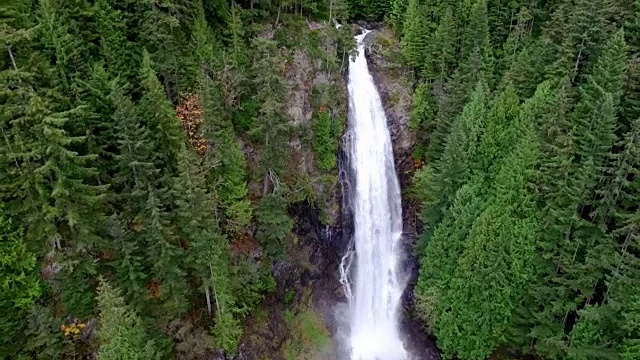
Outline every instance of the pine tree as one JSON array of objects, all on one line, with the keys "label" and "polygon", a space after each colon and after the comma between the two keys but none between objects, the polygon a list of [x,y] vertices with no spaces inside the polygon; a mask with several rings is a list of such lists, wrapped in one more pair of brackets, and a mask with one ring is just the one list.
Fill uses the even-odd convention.
[{"label": "pine tree", "polygon": [[54,110],[65,110],[72,106],[73,84],[74,78],[86,69],[88,56],[84,52],[85,48],[80,39],[76,37],[71,28],[71,20],[61,10],[61,3],[51,0],[41,0],[39,4],[39,26],[38,43],[42,47],[43,55],[51,64],[49,81],[52,86],[57,88],[58,96],[56,105],[62,105]]},{"label": "pine tree", "polygon": [[[517,24],[509,31],[507,39],[503,43],[501,51],[496,51],[496,55],[500,58],[496,65],[496,72],[502,74],[514,67],[515,64],[518,59],[518,52],[527,46],[531,46],[531,33],[534,21],[535,20],[534,15],[528,8],[523,7],[518,14],[517,19]],[[537,85],[540,81],[537,81],[533,86]],[[525,83],[528,79],[524,79]]]},{"label": "pine tree", "polygon": [[442,217],[445,211],[452,202],[457,191],[468,181],[477,162],[480,139],[484,131],[484,125],[487,103],[487,92],[486,85],[480,81],[476,87],[471,100],[465,107],[462,114],[455,121],[447,138],[445,148],[440,160],[424,169],[423,179],[418,186],[419,195],[424,203],[421,217],[425,224],[426,231],[430,232]]},{"label": "pine tree", "polygon": [[408,64],[418,70],[422,69],[429,41],[429,21],[426,16],[426,10],[419,0],[410,0],[408,1],[403,30],[402,45],[403,54]]},{"label": "pine tree", "polygon": [[529,291],[523,311],[528,314],[519,319],[519,325],[525,333],[523,342],[529,346],[532,340],[535,345],[535,352],[549,356],[563,356],[564,338],[563,319],[566,308],[571,306],[570,294],[557,285],[557,273],[565,270],[573,255],[574,245],[567,237],[567,230],[574,220],[575,209],[572,196],[567,190],[571,185],[572,162],[575,149],[575,133],[568,119],[567,109],[571,104],[567,94],[568,78],[555,90],[554,98],[550,101],[550,105],[540,118],[538,124],[542,155],[535,182],[538,190],[537,198],[541,214],[541,225],[543,229],[537,248],[537,252],[544,255],[537,258],[535,287]]},{"label": "pine tree", "polygon": [[204,9],[200,9],[189,44],[191,52],[193,55],[193,61],[191,73],[192,78],[199,80],[209,72],[213,70],[214,55],[213,40],[210,33],[210,29],[205,18]]},{"label": "pine tree", "polygon": [[405,17],[407,10],[407,5],[406,1],[400,0],[391,0],[391,9],[388,15],[388,19],[395,33],[398,38],[403,38],[404,32],[404,25]]},{"label": "pine tree", "polygon": [[552,54],[549,44],[541,40],[537,40],[525,46],[514,56],[509,69],[504,73],[503,83],[506,84],[512,83],[516,90],[519,96],[524,98],[532,96],[536,89],[537,85],[544,81],[544,70],[547,64],[551,62]]},{"label": "pine tree", "polygon": [[272,193],[263,197],[255,211],[255,215],[259,228],[259,233],[258,238],[267,251],[273,254],[277,254],[281,252],[283,248],[283,242],[288,236],[294,225],[286,210],[286,202],[281,193]]},{"label": "pine tree", "polygon": [[[539,223],[534,197],[530,185],[539,153],[537,140],[534,134],[535,119],[546,112],[551,95],[548,84],[541,86],[534,97],[526,102],[518,118],[511,121],[514,131],[522,136],[514,152],[504,154],[490,192],[475,202],[487,204],[476,210],[476,215],[469,220],[464,228],[454,225],[449,228],[468,234],[463,247],[456,241],[457,254],[449,255],[450,260],[435,252],[430,260],[439,263],[444,260],[450,265],[440,267],[446,270],[447,276],[445,285],[441,285],[441,315],[435,328],[440,344],[447,354],[456,354],[462,358],[483,359],[502,343],[514,318],[521,298],[534,274],[534,252]],[[510,97],[508,92],[496,101],[496,108],[490,112],[495,114],[499,108],[507,109]],[[488,186],[482,184],[482,172],[471,180],[479,190]],[[452,239],[459,239],[448,236],[441,240],[443,245]],[[457,220],[462,217],[452,211],[453,218]],[[487,286],[494,290],[486,291]],[[488,300],[481,295],[493,298]]]},{"label": "pine tree", "polygon": [[242,9],[238,4],[234,3],[231,7],[228,30],[228,37],[230,44],[230,56],[233,66],[241,74],[247,65],[248,60],[247,47],[244,39],[245,35],[244,27],[242,17]]},{"label": "pine tree", "polygon": [[259,105],[258,114],[259,122],[255,128],[250,131],[254,134],[258,134],[264,145],[260,159],[260,170],[263,175],[263,196],[267,193],[271,183],[277,186],[279,177],[287,170],[286,162],[287,152],[288,147],[286,140],[290,128],[286,118],[284,108],[286,89],[283,79],[279,72],[273,70],[282,67],[282,58],[278,52],[273,41],[260,39],[255,39],[253,44],[255,56],[251,71],[254,77],[253,82],[254,88],[259,90],[254,99]]},{"label": "pine tree", "polygon": [[122,88],[114,83],[110,96],[111,100],[115,107],[115,111],[112,117],[114,125],[114,131],[117,136],[116,145],[118,154],[115,158],[115,174],[113,178],[113,185],[119,198],[113,200],[119,200],[130,206],[133,216],[141,211],[147,188],[151,185],[157,184],[158,171],[154,165],[154,151],[153,142],[149,130],[139,122],[136,109],[131,99],[124,95]]},{"label": "pine tree", "polygon": [[491,44],[495,47],[497,47],[505,41],[511,29],[510,28],[513,24],[518,10],[521,10],[521,2],[518,0],[505,1],[505,2],[493,0],[488,0],[488,20],[491,25],[492,23],[491,34]]},{"label": "pine tree", "polygon": [[184,136],[180,129],[178,120],[172,107],[166,97],[161,85],[156,76],[149,54],[145,53],[143,56],[142,66],[140,76],[142,80],[143,90],[143,95],[137,108],[139,117],[150,133],[155,153],[155,158],[154,163],[165,182],[177,173],[179,155],[184,148]]},{"label": "pine tree", "polygon": [[97,333],[100,343],[100,347],[98,351],[100,359],[110,360],[123,359],[155,359],[159,358],[153,342],[149,340],[140,317],[127,306],[119,291],[102,278],[100,278],[100,285],[97,298],[99,311],[100,323]]},{"label": "pine tree", "polygon": [[593,213],[593,218],[599,223],[603,225],[607,225],[613,220],[617,220],[623,213],[627,209],[618,207],[619,202],[633,202],[634,196],[630,180],[637,171],[637,161],[640,149],[640,120],[636,120],[631,124],[631,128],[616,145],[617,148],[622,149],[618,152],[608,154],[609,160],[605,168],[602,173],[601,180],[602,184],[596,191],[596,206]]},{"label": "pine tree", "polygon": [[436,113],[436,109],[433,97],[431,93],[430,84],[425,82],[421,82],[416,89],[413,95],[412,106],[410,117],[409,126],[417,135],[421,142],[425,142],[434,131],[437,125]]},{"label": "pine tree", "polygon": [[600,306],[588,305],[578,312],[579,319],[573,327],[569,336],[570,344],[567,350],[567,354],[566,358],[571,360],[595,358],[606,359],[618,359],[618,351],[610,346],[610,341],[607,330],[614,331],[616,326],[613,314],[607,313],[608,308]]},{"label": "pine tree", "polygon": [[627,333],[621,344],[620,356],[622,360],[632,360],[637,359],[640,355],[640,345],[638,342],[638,334],[640,331],[640,322],[638,318],[638,314],[640,311],[640,297],[633,295],[630,309],[622,315],[626,320],[623,328]]},{"label": "pine tree", "polygon": [[491,49],[487,10],[487,0],[476,0],[471,8],[470,17],[464,29],[460,51],[460,55],[463,60],[471,58],[474,51],[479,51],[481,60],[484,65],[484,70],[491,69]]},{"label": "pine tree", "polygon": [[175,102],[181,93],[189,92],[189,85],[193,83],[194,79],[188,72],[188,67],[183,67],[180,61],[181,57],[190,58],[182,52],[188,48],[187,44],[188,40],[187,32],[191,27],[191,19],[185,16],[189,5],[197,4],[195,2],[185,3],[180,0],[167,0],[160,3],[152,3],[142,2],[144,14],[141,27],[141,36],[149,54],[143,55],[142,68],[146,67],[147,57],[155,63],[163,83],[166,97]]},{"label": "pine tree", "polygon": [[235,299],[230,282],[229,247],[226,239],[220,232],[219,225],[214,213],[216,206],[212,194],[206,192],[206,173],[194,155],[185,152],[184,156],[181,162],[181,171],[179,180],[176,184],[175,193],[179,228],[186,237],[187,248],[187,262],[195,275],[202,279],[202,289],[205,294],[208,311],[212,312],[212,293],[215,304],[216,322],[213,330],[218,346],[228,352],[232,353],[236,351],[241,330],[239,321],[235,318]]},{"label": "pine tree", "polygon": [[445,80],[450,75],[456,63],[456,49],[457,37],[455,20],[451,8],[448,6],[434,34],[430,40],[425,58],[425,67],[422,75],[427,79],[436,80],[443,84]]},{"label": "pine tree", "polygon": [[579,76],[585,65],[596,51],[595,46],[601,39],[605,31],[605,13],[601,10],[606,7],[603,0],[581,0],[573,2],[564,0],[554,14],[549,26],[549,32],[556,45],[557,60],[548,70],[549,75],[558,78],[569,77],[573,83],[580,83]]},{"label": "pine tree", "polygon": [[627,48],[624,39],[624,31],[621,29],[614,34],[604,46],[600,55],[595,63],[591,74],[587,76],[586,84],[580,88],[580,102],[577,106],[575,112],[577,117],[583,117],[588,116],[589,111],[602,97],[602,92],[610,93],[612,97],[614,109],[617,109],[620,100],[625,72],[626,58],[626,52]]},{"label": "pine tree", "polygon": [[217,186],[221,186],[218,193],[225,212],[226,228],[232,232],[237,232],[249,224],[251,217],[251,208],[247,197],[248,191],[246,183],[246,161],[241,147],[236,138],[230,116],[226,112],[221,103],[219,85],[207,75],[202,76],[200,82],[200,96],[204,114],[203,124],[205,137],[210,145],[209,155],[210,159],[215,165],[211,171],[212,182]]},{"label": "pine tree", "polygon": [[22,317],[31,306],[39,299],[43,292],[37,273],[36,257],[27,248],[22,236],[22,231],[15,227],[1,208],[0,211],[0,273],[2,277],[0,284],[0,305],[5,313],[0,324],[0,356],[9,356],[14,353],[24,340],[15,336],[21,333],[22,327]]},{"label": "pine tree", "polygon": [[435,329],[439,327],[439,321],[446,309],[444,301],[450,290],[452,284],[451,280],[458,260],[465,248],[469,231],[477,216],[481,214],[485,205],[484,197],[485,192],[479,182],[472,180],[457,191],[452,205],[441,222],[436,226],[432,238],[427,238],[428,232],[422,233],[417,249],[421,255],[420,272],[414,292],[416,297],[416,307],[419,317],[429,324],[430,328]]},{"label": "pine tree", "polygon": [[519,101],[514,89],[512,86],[508,86],[494,101],[491,109],[486,116],[485,131],[479,146],[479,162],[476,166],[479,170],[488,179],[488,183],[492,183],[493,174],[496,174],[501,166],[501,162],[511,150],[513,145],[523,135],[518,133],[519,129],[515,127],[520,110]]},{"label": "pine tree", "polygon": [[139,238],[139,230],[149,189],[158,185],[158,172],[153,163],[154,157],[153,148],[149,132],[146,128],[140,125],[133,102],[123,93],[123,89],[114,83],[110,96],[115,108],[113,119],[118,154],[115,158],[115,174],[112,180],[114,192],[112,202],[119,204],[123,207],[120,216],[112,216],[109,225],[109,235],[112,240],[107,247],[115,252],[114,259],[109,263],[115,268],[118,281],[128,298],[137,306],[143,303],[146,291],[145,286],[148,276],[148,271],[145,260],[146,256],[146,248]]},{"label": "pine tree", "polygon": [[127,39],[126,28],[120,11],[114,9],[114,4],[113,0],[97,0],[93,7],[93,15],[97,24],[96,28],[99,32],[101,49],[101,53],[108,68],[109,73],[112,78],[120,77],[124,81],[133,81],[135,74],[135,70],[137,67],[137,58],[136,54],[132,48],[132,44]]},{"label": "pine tree", "polygon": [[44,214],[45,219],[53,222],[64,221],[70,228],[76,246],[85,245],[90,245],[97,240],[96,230],[103,220],[101,207],[104,200],[105,187],[91,184],[88,180],[94,177],[96,173],[94,168],[89,167],[91,161],[97,158],[96,154],[81,155],[69,148],[86,140],[84,137],[71,137],[65,129],[70,119],[80,109],[75,109],[60,113],[53,113],[47,109],[47,105],[39,96],[33,95],[30,104],[31,112],[34,122],[34,131],[36,138],[30,149],[30,156],[37,164],[33,170],[34,174],[41,179],[47,179],[51,204],[49,210]]},{"label": "pine tree", "polygon": [[108,222],[109,243],[105,245],[103,251],[111,253],[108,264],[115,270],[115,275],[118,285],[123,289],[126,297],[130,303],[138,308],[142,308],[147,290],[146,286],[148,279],[147,269],[145,265],[145,258],[144,245],[138,239],[135,227],[139,224],[135,220],[132,224],[133,230],[124,227],[123,221],[124,215],[112,215]]},{"label": "pine tree", "polygon": [[143,228],[139,235],[141,240],[147,248],[147,259],[151,265],[152,281],[158,284],[158,291],[149,295],[159,301],[161,308],[156,320],[161,324],[166,324],[172,319],[181,316],[187,311],[189,303],[186,298],[188,289],[184,279],[185,275],[184,266],[185,255],[173,230],[169,221],[169,214],[165,211],[166,205],[161,202],[161,191],[165,190],[149,188],[148,195],[142,217],[138,218]]},{"label": "pine tree", "polygon": [[105,184],[109,182],[109,171],[113,169],[113,160],[115,153],[114,145],[116,137],[112,124],[111,117],[115,109],[110,97],[113,85],[106,70],[102,62],[93,65],[92,70],[87,81],[78,80],[79,103],[83,104],[85,110],[79,117],[83,123],[76,122],[76,132],[80,135],[86,135],[85,142],[81,150],[84,153],[94,154],[98,155],[94,162],[97,171],[96,180],[99,184]]},{"label": "pine tree", "polygon": [[[62,321],[54,315],[54,308],[37,305],[27,311],[26,316],[22,319],[25,323],[24,337],[29,340],[23,344],[22,350],[18,355],[28,358],[45,359],[49,359],[60,358],[64,356],[64,344],[65,340],[60,329]],[[17,354],[11,353],[12,356]]]}]

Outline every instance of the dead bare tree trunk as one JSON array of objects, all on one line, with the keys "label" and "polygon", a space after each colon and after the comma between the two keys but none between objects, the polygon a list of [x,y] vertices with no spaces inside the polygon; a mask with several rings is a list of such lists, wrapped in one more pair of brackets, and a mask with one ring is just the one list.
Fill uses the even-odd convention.
[{"label": "dead bare tree trunk", "polygon": [[13,66],[16,71],[18,70],[13,53],[12,52],[10,44],[8,47],[7,45],[7,50],[8,52]]},{"label": "dead bare tree trunk", "polygon": [[210,291],[208,286],[205,286],[205,291],[206,301],[207,305],[208,315],[211,316],[211,300]]}]

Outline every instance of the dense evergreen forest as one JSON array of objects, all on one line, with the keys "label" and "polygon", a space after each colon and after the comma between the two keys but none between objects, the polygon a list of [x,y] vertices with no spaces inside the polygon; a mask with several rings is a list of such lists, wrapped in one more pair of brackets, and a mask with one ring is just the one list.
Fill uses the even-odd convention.
[{"label": "dense evergreen forest", "polygon": [[[319,109],[309,130],[294,127],[285,108],[288,91],[285,73],[294,52],[301,48],[315,57],[323,73],[343,74],[354,43],[351,32],[326,25],[322,31],[310,32],[309,19],[321,23],[346,19],[349,4],[314,0],[230,2],[226,0],[0,0],[0,83],[1,176],[0,183],[0,359],[79,359],[98,354],[100,359],[198,358],[219,348],[230,354],[236,353],[244,320],[276,286],[270,271],[271,262],[285,255],[294,223],[288,208],[293,203],[318,201],[318,179],[335,173],[338,142],[345,122],[345,112],[331,86],[315,86],[313,104]],[[320,174],[312,180],[292,169],[289,141],[294,133],[315,153]],[[365,3],[353,5],[354,11],[371,7]]]},{"label": "dense evergreen forest", "polygon": [[[0,131],[0,318],[0,358],[11,359],[127,359],[199,358],[219,348],[232,355],[237,351],[245,320],[277,286],[269,268],[274,261],[287,255],[295,220],[290,210],[295,203],[323,204],[322,183],[336,183],[336,155],[345,120],[344,93],[331,86],[313,87],[315,113],[310,127],[298,128],[287,113],[287,69],[297,48],[312,54],[325,73],[343,74],[354,45],[350,27],[334,28],[331,21],[384,20],[401,41],[403,62],[416,80],[410,126],[418,140],[413,154],[416,167],[411,194],[420,202],[422,233],[415,249],[421,267],[415,290],[415,312],[447,358],[484,359],[494,354],[559,359],[640,359],[640,163],[640,2],[631,0],[249,0],[0,0]],[[292,166],[290,139],[300,137],[313,152],[318,173],[313,179]],[[327,25],[320,31],[312,30],[311,22]],[[260,253],[244,251],[257,245]]]},{"label": "dense evergreen forest", "polygon": [[500,0],[444,1],[394,0],[388,19],[401,40],[406,61],[414,69],[418,83],[414,95],[411,124],[420,138],[414,157],[419,168],[415,175],[414,191],[420,202],[424,229],[416,250],[421,262],[419,279],[415,288],[416,314],[429,326],[445,356],[463,359],[484,359],[494,353],[535,355],[545,359],[640,359],[640,244],[637,239],[640,225],[640,156],[640,2],[621,0],[504,1]]}]

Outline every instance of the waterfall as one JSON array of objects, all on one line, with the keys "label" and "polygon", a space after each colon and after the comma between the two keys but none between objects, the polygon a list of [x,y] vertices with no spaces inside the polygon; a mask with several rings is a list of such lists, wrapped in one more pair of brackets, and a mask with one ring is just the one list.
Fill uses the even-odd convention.
[{"label": "waterfall", "polygon": [[400,261],[400,240],[402,236],[402,222],[400,189],[394,165],[392,146],[386,118],[379,94],[369,72],[364,50],[365,33],[356,37],[358,45],[358,55],[349,65],[348,89],[349,99],[349,125],[347,146],[352,182],[350,207],[353,214],[354,232],[351,249],[345,254],[340,265],[341,279],[346,296],[349,300],[350,332],[348,343],[351,353],[351,360],[406,360],[408,356],[403,346],[398,327],[398,315],[402,293],[405,285],[399,278],[398,265]]}]

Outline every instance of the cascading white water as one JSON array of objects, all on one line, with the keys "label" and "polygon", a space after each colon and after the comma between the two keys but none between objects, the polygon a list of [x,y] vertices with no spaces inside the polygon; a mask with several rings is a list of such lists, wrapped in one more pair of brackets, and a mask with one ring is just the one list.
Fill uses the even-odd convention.
[{"label": "cascading white water", "polygon": [[[350,303],[350,334],[351,360],[404,360],[408,357],[402,343],[398,327],[398,314],[401,296],[405,285],[399,278],[397,269],[400,256],[399,244],[402,234],[402,223],[400,190],[394,164],[392,146],[386,118],[380,97],[369,71],[364,51],[365,33],[356,37],[358,44],[358,56],[349,65],[348,91],[349,95],[349,160],[355,185],[351,189],[351,208],[354,219],[354,251],[350,251],[344,256],[340,267],[342,283]],[[355,275],[350,274],[355,252]]]}]

